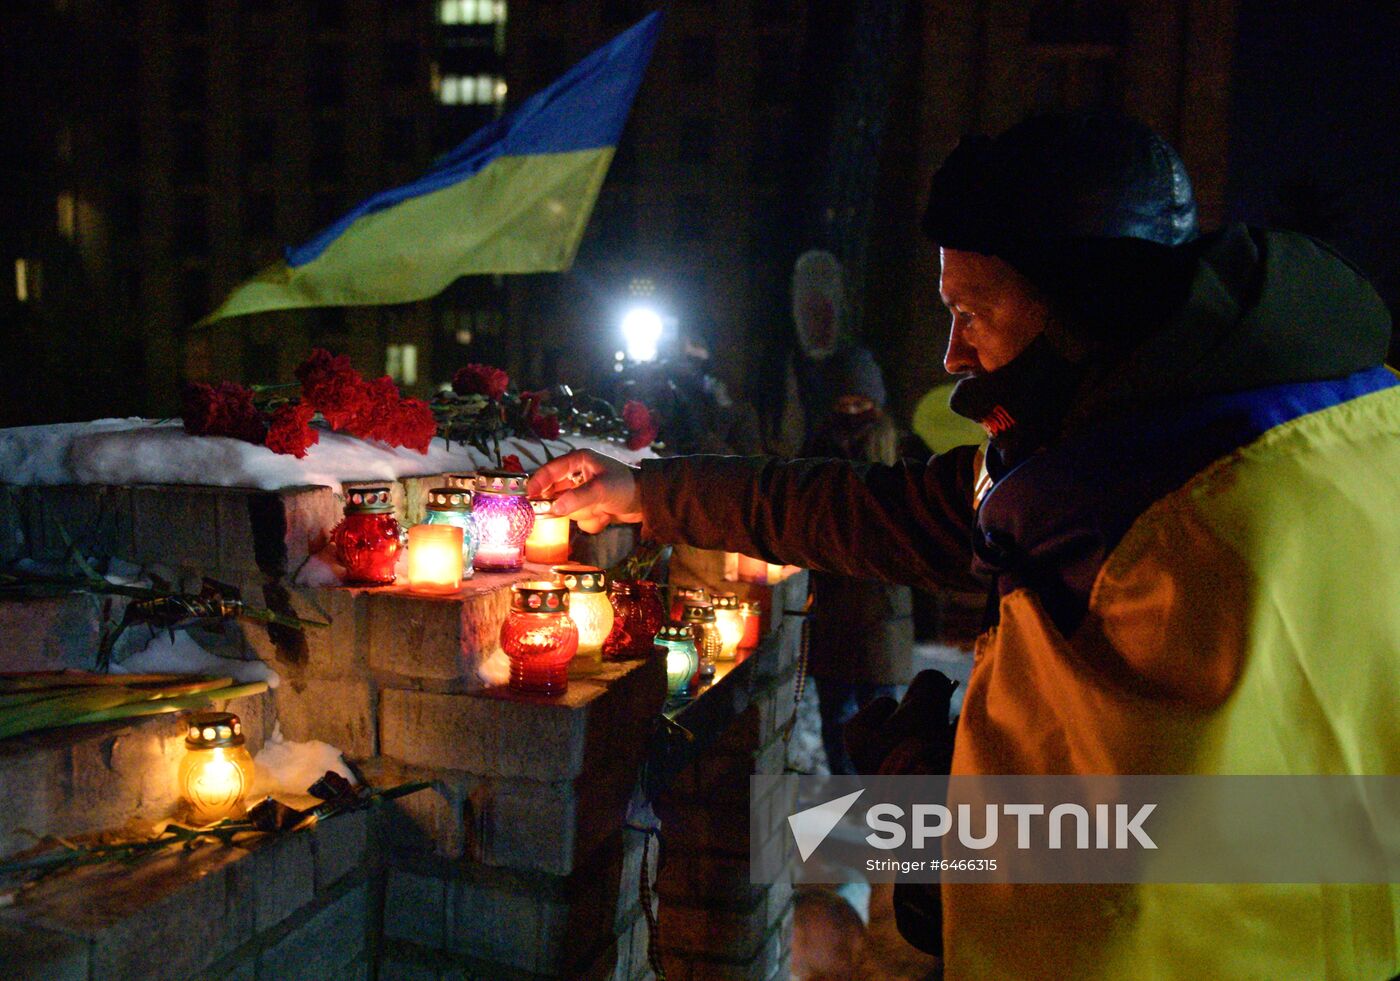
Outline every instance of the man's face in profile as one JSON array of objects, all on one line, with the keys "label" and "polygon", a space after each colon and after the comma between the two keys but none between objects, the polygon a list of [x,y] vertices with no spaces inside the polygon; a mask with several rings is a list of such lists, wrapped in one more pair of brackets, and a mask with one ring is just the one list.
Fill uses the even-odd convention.
[{"label": "man's face in profile", "polygon": [[953,319],[944,367],[951,374],[992,372],[1006,365],[1017,356],[1044,330],[1049,318],[1048,306],[1033,285],[1005,261],[997,257],[945,248],[940,250],[941,263],[940,294]]}]

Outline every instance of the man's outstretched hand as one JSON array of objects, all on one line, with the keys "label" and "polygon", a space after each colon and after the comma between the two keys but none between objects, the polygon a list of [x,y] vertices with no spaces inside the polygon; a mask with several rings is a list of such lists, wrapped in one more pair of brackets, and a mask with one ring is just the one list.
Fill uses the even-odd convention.
[{"label": "man's outstretched hand", "polygon": [[527,490],[529,498],[553,500],[552,514],[572,517],[584,532],[595,533],[613,522],[636,523],[642,520],[641,500],[636,468],[591,450],[578,450],[546,463],[529,478]]}]

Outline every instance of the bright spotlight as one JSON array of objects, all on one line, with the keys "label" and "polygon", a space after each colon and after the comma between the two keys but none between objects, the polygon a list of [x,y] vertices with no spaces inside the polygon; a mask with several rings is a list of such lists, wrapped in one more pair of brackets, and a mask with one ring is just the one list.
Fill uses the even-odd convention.
[{"label": "bright spotlight", "polygon": [[628,358],[637,362],[654,361],[657,357],[659,344],[663,330],[663,322],[659,312],[649,307],[638,306],[629,310],[622,319],[621,328]]}]

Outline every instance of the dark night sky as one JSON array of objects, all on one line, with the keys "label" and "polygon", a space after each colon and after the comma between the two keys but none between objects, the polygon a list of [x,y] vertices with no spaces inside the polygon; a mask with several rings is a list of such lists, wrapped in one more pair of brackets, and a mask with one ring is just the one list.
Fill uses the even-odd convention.
[{"label": "dark night sky", "polygon": [[1373,278],[1395,310],[1400,298],[1400,4],[1382,0],[1318,3],[1287,0],[1242,0],[1239,10],[1238,42],[1233,95],[1233,125],[1228,217],[1260,223],[1277,215],[1276,195],[1280,185],[1310,171],[1328,196],[1340,221],[1334,243]]}]

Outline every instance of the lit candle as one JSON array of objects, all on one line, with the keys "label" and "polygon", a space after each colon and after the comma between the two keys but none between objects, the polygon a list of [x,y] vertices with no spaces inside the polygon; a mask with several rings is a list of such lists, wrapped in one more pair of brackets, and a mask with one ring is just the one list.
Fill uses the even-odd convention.
[{"label": "lit candle", "polygon": [[721,648],[718,657],[722,660],[734,660],[738,646],[743,637],[744,623],[737,596],[732,593],[716,593],[713,600],[716,625],[719,631],[721,642]]},{"label": "lit candle", "polygon": [[500,643],[511,664],[510,687],[517,690],[549,695],[563,694],[567,688],[567,668],[578,649],[578,629],[569,615],[570,595],[565,585],[544,580],[512,584],[511,609],[501,629]]},{"label": "lit candle", "polygon": [[656,644],[666,651],[667,690],[670,696],[686,695],[695,679],[699,668],[699,659],[691,627],[683,624],[673,623],[661,627],[656,637]]},{"label": "lit candle", "polygon": [[761,640],[762,618],[762,612],[761,605],[756,602],[741,602],[740,610],[743,621],[743,633],[739,646],[739,650],[747,650],[757,648]]},{"label": "lit candle", "polygon": [[483,471],[477,474],[474,510],[481,540],[474,563],[478,570],[513,571],[521,569],[525,544],[534,521],[534,513],[525,496],[526,475],[520,473],[505,471]]},{"label": "lit candle", "polygon": [[702,680],[715,677],[716,664],[721,648],[721,641],[713,606],[709,603],[687,603],[682,616],[682,623],[690,627],[694,637],[699,658],[699,676]]},{"label": "lit candle", "polygon": [[534,518],[534,523],[525,544],[525,557],[528,561],[547,564],[566,562],[569,558],[570,518],[550,514],[551,501],[531,501]]},{"label": "lit candle", "polygon": [[191,716],[186,737],[186,753],[180,764],[177,777],[179,789],[191,822],[199,826],[242,815],[244,797],[252,782],[253,762],[246,748],[241,723],[235,714],[224,712],[208,712]]},{"label": "lit candle", "polygon": [[569,614],[577,626],[579,635],[579,655],[598,655],[611,631],[614,623],[614,609],[607,593],[606,574],[600,567],[577,564],[562,564],[552,567],[551,571],[556,581],[562,583],[570,592]]},{"label": "lit candle", "polygon": [[473,564],[478,544],[478,534],[476,522],[471,509],[471,491],[457,486],[445,486],[429,490],[426,495],[424,525],[451,525],[462,529],[463,578],[471,578],[474,570]]},{"label": "lit candle", "polygon": [[463,529],[454,525],[420,524],[409,528],[408,555],[408,577],[410,589],[420,592],[439,593],[455,592],[461,587],[463,571]]}]

